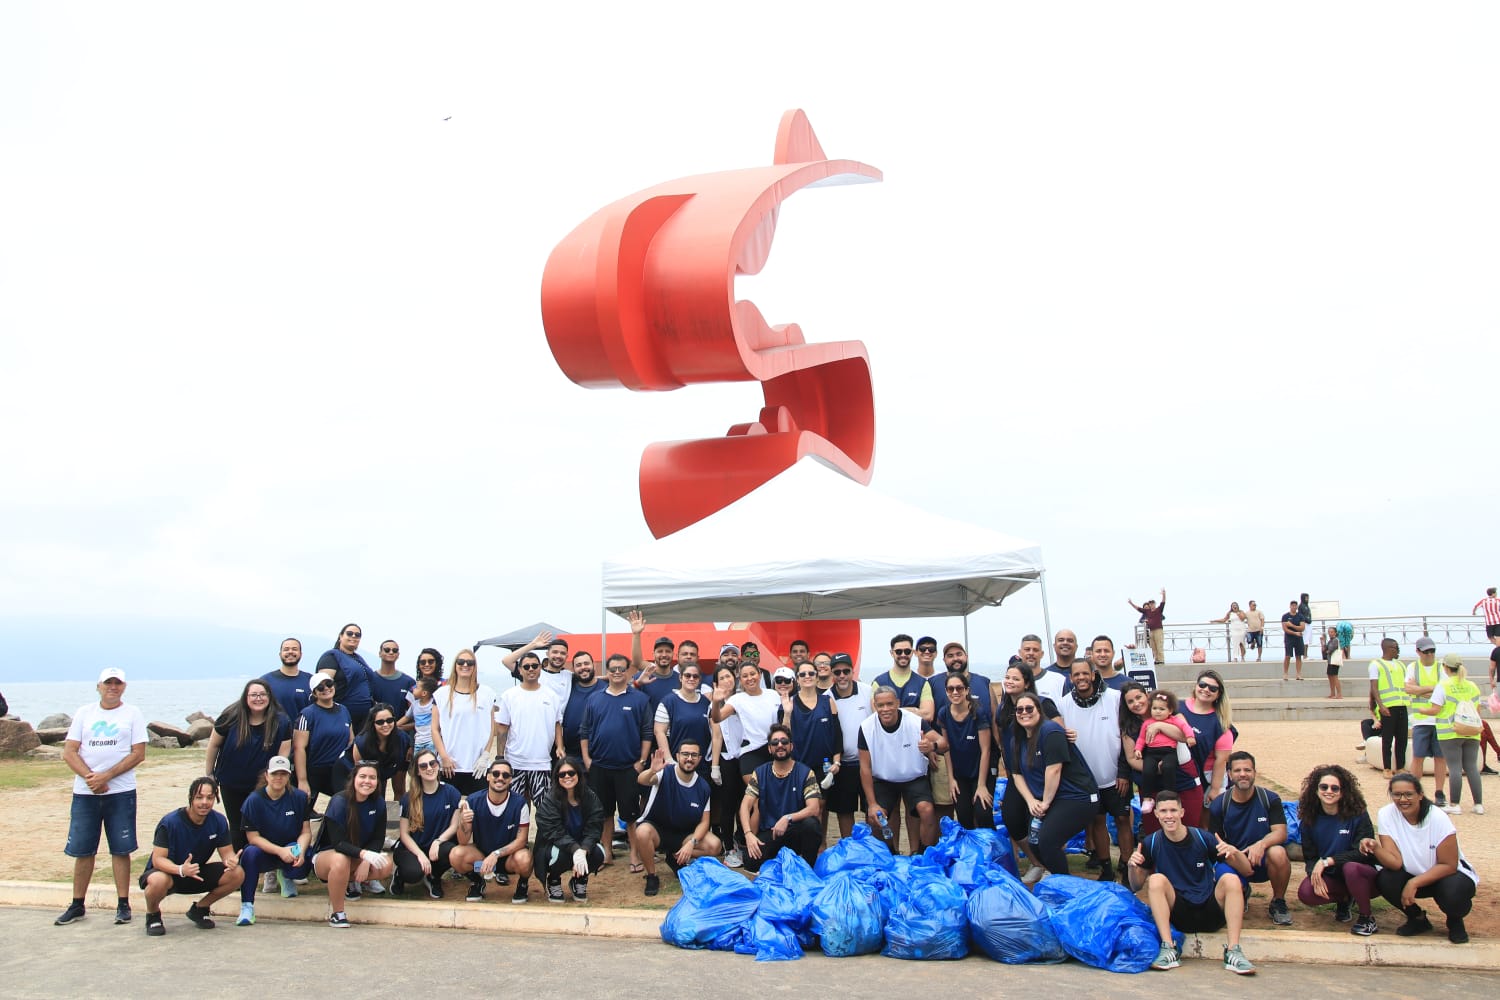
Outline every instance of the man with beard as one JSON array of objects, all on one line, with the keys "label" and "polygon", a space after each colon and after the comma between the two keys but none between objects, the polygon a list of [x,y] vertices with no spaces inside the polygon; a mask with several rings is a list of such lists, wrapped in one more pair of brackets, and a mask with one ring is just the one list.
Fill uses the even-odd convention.
[{"label": "man with beard", "polygon": [[1027,634],[1022,638],[1018,652],[1021,661],[1033,676],[1037,693],[1042,697],[1047,698],[1060,705],[1063,697],[1065,685],[1063,676],[1046,670],[1042,663],[1044,647],[1041,638],[1035,634]]},{"label": "man with beard", "polygon": [[1216,797],[1208,808],[1208,828],[1223,840],[1243,852],[1251,870],[1240,875],[1247,898],[1251,882],[1269,882],[1272,896],[1269,908],[1271,918],[1276,925],[1289,926],[1292,921],[1285,899],[1291,871],[1290,859],[1285,848],[1288,828],[1282,800],[1275,792],[1256,786],[1256,766],[1254,757],[1246,751],[1234,751],[1228,757],[1229,794]]},{"label": "man with beard", "polygon": [[1120,693],[1102,684],[1091,663],[1074,660],[1070,674],[1071,690],[1057,704],[1064,726],[1076,735],[1074,745],[1076,752],[1083,758],[1098,787],[1098,814],[1091,824],[1090,831],[1095,857],[1099,862],[1099,881],[1112,881],[1114,876],[1106,816],[1114,816],[1120,840],[1122,867],[1134,849],[1129,801],[1119,787],[1120,727]]},{"label": "man with beard", "polygon": [[293,637],[282,640],[279,653],[280,668],[266,674],[261,678],[268,686],[283,712],[294,720],[311,701],[311,674],[299,669],[302,652],[301,641]]},{"label": "man with beard", "polygon": [[745,868],[757,872],[763,862],[775,856],[783,846],[790,847],[811,866],[815,861],[823,837],[819,820],[821,791],[815,772],[793,758],[791,730],[785,724],[775,723],[769,729],[768,747],[771,759],[747,776],[745,795],[740,806],[740,817],[746,840]]},{"label": "man with beard", "polygon": [[651,767],[641,773],[638,783],[651,789],[635,832],[637,854],[645,866],[644,896],[656,896],[659,891],[659,878],[656,873],[655,851],[662,852],[669,867],[675,871],[700,857],[718,857],[723,845],[710,831],[710,785],[697,771],[706,747],[690,736],[677,743],[675,764],[669,762],[666,752],[659,748],[655,751]]},{"label": "man with beard", "polygon": [[588,651],[580,650],[573,654],[570,694],[563,712],[563,734],[565,751],[568,756],[581,757],[580,728],[588,702],[592,695],[603,687],[603,681],[596,676],[596,666],[592,656]]}]

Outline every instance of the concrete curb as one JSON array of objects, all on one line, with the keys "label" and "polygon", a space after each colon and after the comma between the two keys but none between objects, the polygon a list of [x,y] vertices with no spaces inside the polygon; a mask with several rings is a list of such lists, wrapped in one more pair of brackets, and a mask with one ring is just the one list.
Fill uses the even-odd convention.
[{"label": "concrete curb", "polygon": [[[451,928],[503,933],[573,935],[660,941],[659,926],[666,912],[603,908],[569,902],[560,906],[535,899],[524,906],[510,905],[504,891],[476,905],[458,899],[438,901],[364,898],[348,907],[354,925],[426,928]],[[1488,972],[1500,966],[1500,942],[1483,941],[1457,946],[1445,941],[1440,914],[1432,934],[1411,941],[1383,933],[1366,939],[1345,933],[1282,931],[1245,932],[1241,943],[1247,956],[1255,963],[1276,963],[1431,968]],[[309,895],[289,900],[273,894],[257,894],[256,918],[322,923],[328,913],[326,896],[317,887]],[[0,905],[62,911],[70,901],[70,887],[63,883],[0,881]],[[1225,941],[1224,935],[1187,935],[1183,950],[1183,958],[1220,961]],[[86,898],[86,906],[104,920],[112,913],[115,900],[112,886],[101,887],[95,882]],[[216,917],[230,925],[237,910],[236,896],[217,903]],[[137,921],[143,921],[143,893],[131,890]],[[177,900],[174,910],[186,911],[186,898]]]}]

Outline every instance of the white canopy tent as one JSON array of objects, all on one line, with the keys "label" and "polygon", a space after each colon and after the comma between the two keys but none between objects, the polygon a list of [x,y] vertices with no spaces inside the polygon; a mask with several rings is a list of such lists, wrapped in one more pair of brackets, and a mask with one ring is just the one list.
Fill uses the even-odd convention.
[{"label": "white canopy tent", "polygon": [[1044,571],[1039,546],[986,529],[935,515],[877,493],[811,459],[805,459],[751,493],[700,522],[603,562],[603,607],[619,615],[636,608],[658,622],[761,620],[772,621],[965,616],[980,608],[996,606],[1029,583],[1039,582],[1046,614]]}]

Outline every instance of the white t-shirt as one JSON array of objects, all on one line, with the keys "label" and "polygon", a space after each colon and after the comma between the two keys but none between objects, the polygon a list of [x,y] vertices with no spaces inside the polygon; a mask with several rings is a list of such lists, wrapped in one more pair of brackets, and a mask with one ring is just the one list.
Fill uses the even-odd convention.
[{"label": "white t-shirt", "polygon": [[439,732],[445,748],[459,771],[471,771],[488,745],[492,734],[492,723],[496,698],[494,691],[486,685],[480,684],[473,695],[459,693],[449,684],[438,690],[433,699],[439,722]]},{"label": "white t-shirt", "polygon": [[1117,765],[1121,748],[1119,718],[1120,696],[1118,691],[1106,687],[1096,702],[1087,708],[1080,707],[1071,693],[1055,701],[1066,727],[1077,732],[1076,748],[1081,753],[1100,788],[1113,786],[1117,776]]},{"label": "white t-shirt", "polygon": [[[1435,727],[1437,723],[1436,717],[1423,714],[1416,711],[1409,711],[1409,723],[1412,728],[1422,726]],[[1419,671],[1423,670],[1420,660],[1413,660],[1406,668],[1405,680],[1406,684],[1419,685],[1423,684],[1423,679],[1419,677]],[[1441,687],[1442,673],[1442,666],[1436,662],[1431,666],[1428,679],[1436,689]],[[1433,701],[1433,704],[1441,705],[1441,701]],[[1415,700],[1419,700],[1421,696],[1413,696]]]},{"label": "white t-shirt", "polygon": [[1035,678],[1035,688],[1040,697],[1050,698],[1061,711],[1064,694],[1065,677],[1060,673],[1045,669],[1041,676]]},{"label": "white t-shirt", "polygon": [[[1381,807],[1377,816],[1377,828],[1379,833],[1391,838],[1402,854],[1404,870],[1413,876],[1422,874],[1437,864],[1437,848],[1447,837],[1455,834],[1455,827],[1448,815],[1435,806],[1430,807],[1426,819],[1415,827],[1404,819],[1393,802]],[[1458,871],[1471,879],[1476,885],[1480,882],[1477,874],[1460,849]]]},{"label": "white t-shirt", "polygon": [[562,708],[554,692],[544,685],[531,692],[518,685],[502,693],[495,708],[495,718],[498,723],[509,727],[504,748],[504,757],[516,770],[545,770],[551,767],[551,752],[556,740],[556,727],[562,717]]},{"label": "white t-shirt", "polygon": [[[486,794],[484,801],[492,817],[499,818],[509,805],[509,796],[498,805],[492,802]],[[522,803],[518,815],[518,826],[529,825],[529,805]]]},{"label": "white t-shirt", "polygon": [[730,761],[738,758],[743,738],[744,729],[741,717],[737,714],[727,716],[718,724],[722,739],[720,755],[722,761]]},{"label": "white t-shirt", "polygon": [[873,714],[868,693],[861,690],[856,681],[849,698],[839,698],[836,693],[836,689],[830,689],[829,693],[837,705],[843,743],[842,761],[846,763],[858,762],[858,742],[859,728],[863,721]]},{"label": "white t-shirt", "polygon": [[752,696],[743,691],[733,694],[726,703],[734,707],[736,715],[741,721],[744,745],[740,754],[762,748],[767,744],[769,727],[775,723],[781,700],[776,694],[764,691],[760,695]]},{"label": "white t-shirt", "polygon": [[539,678],[542,687],[551,691],[556,695],[561,711],[565,711],[572,692],[574,674],[564,667],[555,673],[550,673],[544,666]]},{"label": "white t-shirt", "polygon": [[[148,735],[145,718],[137,707],[123,703],[113,710],[105,710],[96,702],[80,706],[64,739],[80,743],[79,755],[90,770],[96,773],[111,769],[128,757],[135,745],[147,743]],[[113,777],[104,794],[132,791],[137,788],[135,768]],[[82,777],[75,776],[74,793],[81,795],[94,794]]]}]

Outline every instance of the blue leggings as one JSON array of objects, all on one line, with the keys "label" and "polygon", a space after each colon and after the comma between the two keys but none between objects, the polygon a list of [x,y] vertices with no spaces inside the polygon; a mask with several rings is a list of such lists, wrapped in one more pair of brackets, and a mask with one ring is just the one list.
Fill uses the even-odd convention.
[{"label": "blue leggings", "polygon": [[245,875],[240,894],[242,903],[253,903],[261,872],[279,870],[285,872],[289,878],[305,878],[310,868],[307,855],[303,854],[303,860],[297,865],[288,864],[253,844],[248,844],[241,853],[240,863]]}]

